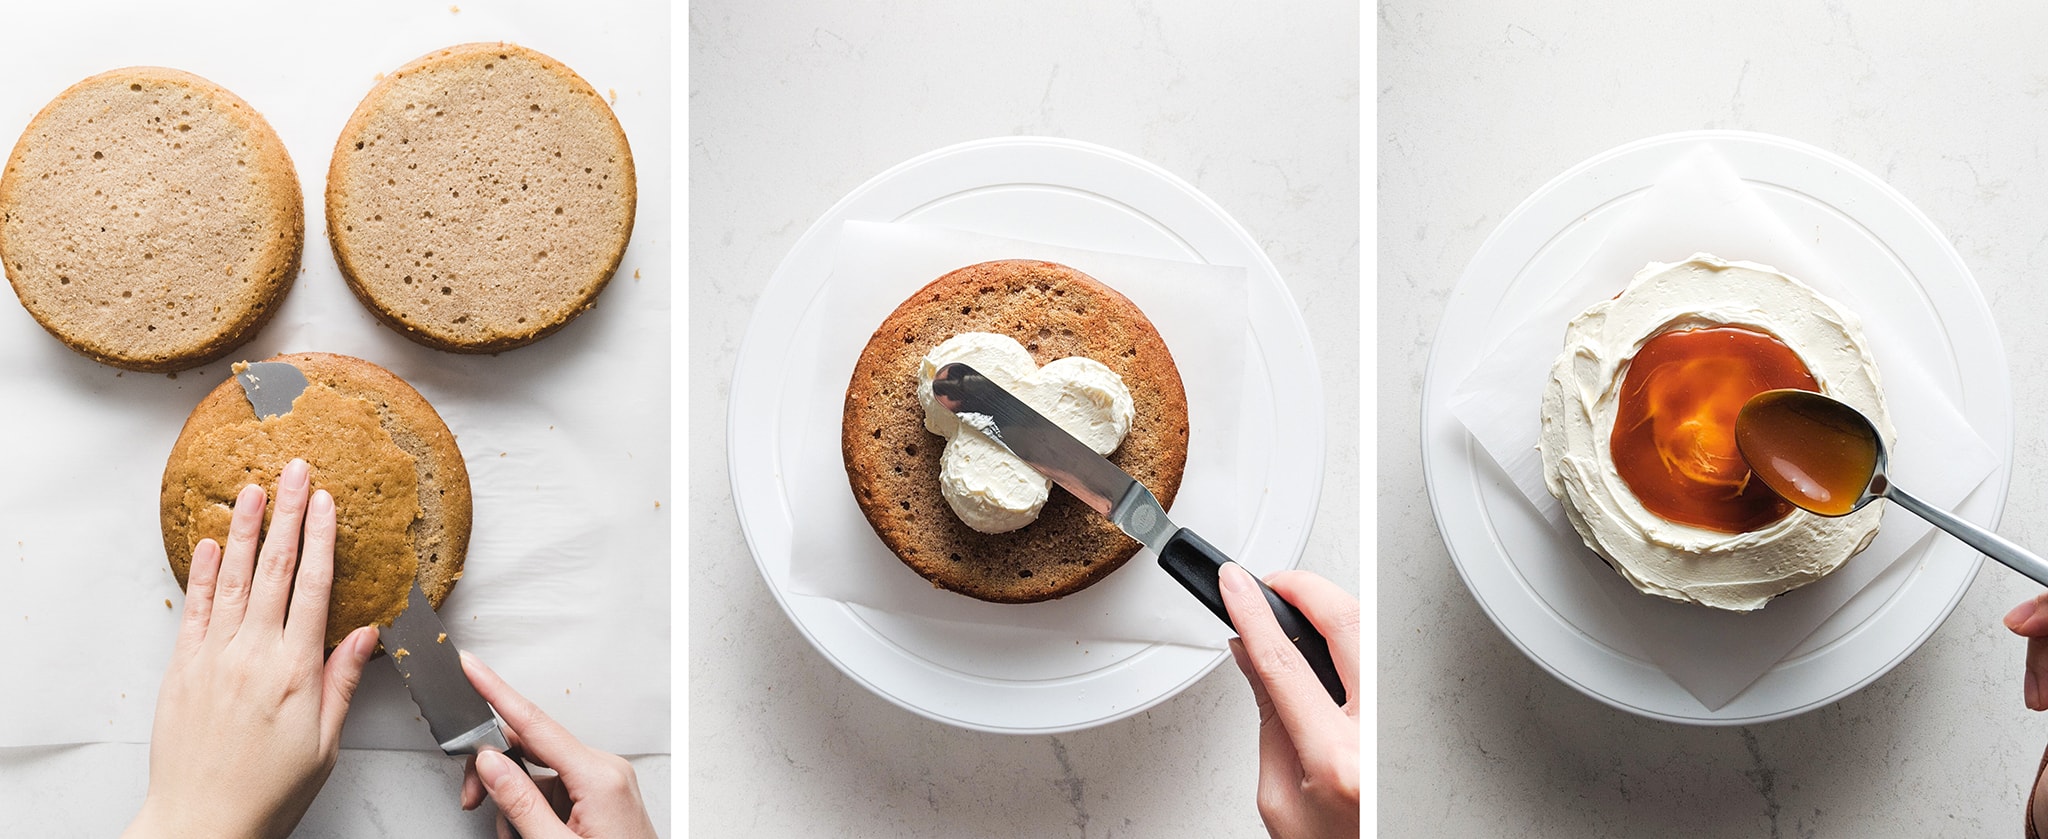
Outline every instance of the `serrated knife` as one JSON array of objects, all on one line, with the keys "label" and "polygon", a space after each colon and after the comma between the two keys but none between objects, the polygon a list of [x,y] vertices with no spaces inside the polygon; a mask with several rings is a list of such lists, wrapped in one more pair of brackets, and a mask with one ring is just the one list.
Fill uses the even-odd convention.
[{"label": "serrated knife", "polygon": [[[931,385],[937,402],[1117,525],[1125,534],[1153,549],[1165,571],[1235,631],[1220,593],[1219,574],[1230,558],[1194,533],[1171,522],[1153,494],[1131,476],[969,365],[954,362],[938,369]],[[1343,705],[1347,697],[1326,642],[1302,613],[1261,582],[1257,583],[1283,629],[1336,704]]]},{"label": "serrated knife", "polygon": [[[509,751],[508,743],[491,706],[477,693],[462,670],[455,645],[449,643],[445,628],[415,579],[409,591],[407,607],[380,634],[381,642],[445,754],[475,754],[483,750]],[[272,361],[236,365],[235,376],[258,419],[288,414],[308,383],[302,371],[290,363]]]}]

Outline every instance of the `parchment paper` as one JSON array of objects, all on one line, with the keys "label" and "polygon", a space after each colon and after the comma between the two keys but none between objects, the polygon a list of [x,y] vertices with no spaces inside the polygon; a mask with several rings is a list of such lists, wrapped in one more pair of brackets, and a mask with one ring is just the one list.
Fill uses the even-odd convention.
[{"label": "parchment paper", "polygon": [[1909,513],[1887,507],[1874,544],[1826,578],[1773,600],[1757,613],[1733,613],[1638,593],[1586,547],[1544,485],[1541,458],[1535,447],[1540,431],[1540,401],[1569,320],[1594,302],[1617,294],[1646,262],[1678,262],[1698,252],[1773,265],[1861,316],[1898,438],[1888,469],[1895,483],[1940,507],[1954,507],[1994,469],[1997,460],[1924,365],[1947,352],[1907,325],[1925,315],[1924,304],[1905,274],[1846,276],[1828,248],[1871,247],[1869,242],[1828,242],[1821,248],[1794,232],[1711,146],[1703,145],[1680,159],[1656,184],[1627,206],[1573,276],[1494,347],[1452,397],[1451,408],[1532,505],[1550,521],[1558,536],[1552,550],[1517,552],[1518,562],[1561,561],[1581,566],[1601,595],[1631,625],[1645,654],[1710,709],[1721,708],[1761,676],[1895,561],[1919,561],[1931,526]]},{"label": "parchment paper", "polygon": [[[9,293],[0,292],[0,746],[148,741],[157,690],[185,600],[167,565],[159,529],[158,488],[166,458],[186,416],[204,394],[229,376],[228,362],[312,349],[354,355],[383,365],[416,386],[454,431],[471,475],[475,517],[465,575],[441,610],[453,642],[474,652],[581,739],[620,754],[669,751],[669,208],[667,55],[630,32],[539,26],[516,7],[454,14],[444,4],[390,13],[318,14],[321,36],[308,41],[295,14],[222,13],[243,26],[183,27],[173,40],[154,19],[180,10],[143,8],[104,23],[105,38],[54,43],[48,62],[10,61],[10,83],[0,87],[0,142],[9,147],[36,110],[72,82],[111,67],[155,62],[196,72],[236,92],[260,111],[284,139],[299,174],[307,215],[304,268],[273,323],[226,360],[172,376],[119,372],[76,355],[42,330]],[[600,91],[617,90],[616,111],[635,153],[640,190],[635,236],[596,308],[539,344],[494,356],[460,356],[417,346],[375,322],[344,286],[324,236],[322,190],[334,136],[377,76],[435,48],[464,41],[515,40],[564,60]],[[345,747],[432,750],[434,743],[386,658],[371,661],[345,727]],[[36,16],[68,11],[40,4],[8,13],[20,31],[44,31]],[[666,32],[665,17],[661,26],[618,13],[603,27]]]},{"label": "parchment paper", "polygon": [[[1088,589],[1060,600],[1020,605],[992,604],[934,588],[894,556],[861,515],[846,478],[839,442],[844,390],[860,353],[877,326],[920,287],[956,268],[992,259],[1037,258],[1074,266],[1127,296],[1151,319],[1172,352],[1188,397],[1191,424],[1188,465],[1170,516],[1234,556],[1243,541],[1236,478],[1239,451],[1238,415],[1248,328],[1244,320],[1244,269],[1093,252],[918,225],[847,222],[840,232],[832,276],[807,322],[816,323],[815,386],[792,389],[782,414],[794,425],[784,439],[785,485],[796,529],[789,581],[791,592],[856,603],[889,612],[953,621],[1052,631],[1081,639],[1157,641],[1221,649],[1231,632],[1157,567],[1154,553],[1143,549],[1123,567]],[[1246,562],[1256,572],[1277,571]]]}]

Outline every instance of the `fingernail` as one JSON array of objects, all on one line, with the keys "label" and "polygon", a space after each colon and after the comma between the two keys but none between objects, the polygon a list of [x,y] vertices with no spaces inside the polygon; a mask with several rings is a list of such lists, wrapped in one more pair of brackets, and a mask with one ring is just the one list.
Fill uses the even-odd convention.
[{"label": "fingernail", "polygon": [[477,660],[467,649],[458,649],[458,657],[465,666],[477,664]]},{"label": "fingernail", "polygon": [[2008,629],[2016,631],[2029,618],[2038,610],[2037,600],[2031,598],[2014,607],[2002,620]]},{"label": "fingernail", "polygon": [[1220,584],[1224,589],[1238,593],[1242,593],[1252,590],[1255,586],[1248,572],[1232,561],[1225,564],[1220,575]]},{"label": "fingernail", "polygon": [[507,773],[513,769],[508,759],[500,752],[485,750],[478,754],[476,764],[478,775],[487,787],[498,787],[505,778]]},{"label": "fingernail", "polygon": [[373,653],[380,637],[378,627],[373,625],[361,628],[366,631],[359,630],[355,648],[357,658],[367,660]]},{"label": "fingernail", "polygon": [[333,502],[330,494],[325,490],[316,490],[313,494],[311,500],[311,509],[320,513],[325,514],[331,511]]},{"label": "fingernail", "polygon": [[259,503],[264,500],[265,493],[262,487],[252,483],[245,486],[238,495],[237,505]]},{"label": "fingernail", "polygon": [[2041,710],[2038,681],[2037,675],[2030,669],[2025,674],[2024,683],[2025,705],[2032,710]]},{"label": "fingernail", "polygon": [[309,465],[302,459],[294,458],[287,464],[282,473],[280,481],[283,486],[288,486],[296,489],[305,487],[308,483]]}]

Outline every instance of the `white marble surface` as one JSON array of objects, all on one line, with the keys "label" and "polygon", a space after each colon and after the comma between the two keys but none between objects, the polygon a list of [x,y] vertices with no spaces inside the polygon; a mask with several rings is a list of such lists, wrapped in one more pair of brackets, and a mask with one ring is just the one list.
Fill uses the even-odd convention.
[{"label": "white marble surface", "polygon": [[1229,0],[1124,6],[1072,0],[1027,4],[694,2],[690,10],[690,686],[690,832],[714,836],[1264,836],[1253,805],[1256,713],[1240,676],[1227,664],[1178,697],[1127,721],[1067,735],[1012,737],[956,730],[900,710],[841,675],[800,637],[766,590],[736,521],[726,470],[726,408],[734,355],[761,288],[799,235],[840,196],[891,165],[933,148],[985,136],[1040,133],[1097,142],[1138,154],[1191,181],[1243,224],[1269,253],[1304,311],[1320,363],[1330,416],[1324,490],[1304,566],[1344,581],[1357,576],[1358,9],[1342,2],[1289,6],[1285,14]]},{"label": "white marble surface", "polygon": [[[493,804],[468,813],[458,807],[463,762],[436,752],[344,750],[327,782],[292,835],[301,839],[355,839],[359,837],[495,837]],[[0,811],[10,814],[0,833],[11,836],[118,836],[140,806],[148,783],[148,744],[104,743],[61,746],[0,749]],[[665,837],[678,835],[671,820],[671,759],[669,754],[631,757],[652,821]]]},{"label": "white marble surface", "polygon": [[1451,287],[1486,235],[1532,191],[1569,166],[1624,141],[1679,129],[1736,128],[1778,133],[1832,150],[1879,174],[1920,207],[1956,246],[1989,299],[2012,368],[2018,416],[2012,485],[2000,531],[2025,544],[2048,547],[2048,529],[2035,514],[2048,504],[2048,436],[2035,414],[2048,396],[2040,315],[2048,310],[2048,242],[2040,200],[2048,185],[2039,138],[2048,134],[2048,65],[2033,36],[2048,25],[2048,8],[2026,4],[1965,4],[1938,12],[1911,4],[1531,4],[1488,1],[1460,3],[1385,2],[1378,6],[1380,427],[1378,433],[1379,830],[1386,835],[1660,836],[2018,836],[2023,804],[2048,728],[2021,704],[2022,644],[1998,625],[2004,611],[2036,588],[1989,562],[1957,610],[1919,651],[1857,695],[1790,721],[1731,729],[1688,728],[1643,720],[1593,702],[1543,672],[1499,634],[1458,579],[1433,520],[1419,465],[1419,396],[1426,359]]}]

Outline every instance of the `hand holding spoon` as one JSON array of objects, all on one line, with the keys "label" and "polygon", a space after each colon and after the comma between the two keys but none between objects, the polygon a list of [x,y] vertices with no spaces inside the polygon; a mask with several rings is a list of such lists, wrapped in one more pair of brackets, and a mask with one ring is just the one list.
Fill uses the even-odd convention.
[{"label": "hand holding spoon", "polygon": [[1989,531],[1900,491],[1886,477],[1887,451],[1873,424],[1859,410],[1830,397],[1809,391],[1784,389],[1761,392],[1747,401],[1738,414],[1735,429],[1737,447],[1754,472],[1771,489],[1796,506],[1822,516],[1834,517],[1850,514],[1877,498],[1888,498],[1979,551],[2042,584],[2048,586],[2048,561]]}]

